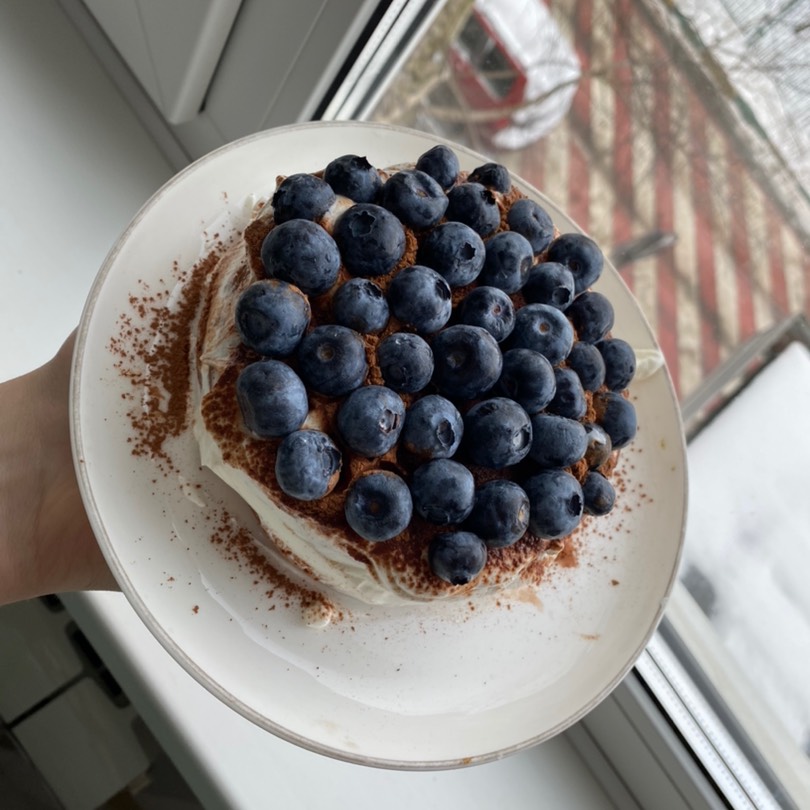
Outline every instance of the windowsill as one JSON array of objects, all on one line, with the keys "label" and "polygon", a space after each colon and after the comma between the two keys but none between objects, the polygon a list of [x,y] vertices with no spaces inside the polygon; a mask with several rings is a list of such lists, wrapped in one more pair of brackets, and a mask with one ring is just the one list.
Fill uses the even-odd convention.
[{"label": "windowsill", "polygon": [[243,718],[205,690],[162,648],[121,594],[84,593],[66,595],[63,600],[148,726],[197,795],[204,799],[206,808],[250,809],[264,805],[270,789],[277,805],[288,807],[322,807],[346,804],[358,810],[374,810],[384,794],[386,807],[457,806],[482,809],[502,805],[514,808],[535,808],[539,794],[551,806],[596,810],[617,807],[565,734],[501,760],[471,768],[438,772],[402,772],[363,767],[324,757],[282,740]]}]

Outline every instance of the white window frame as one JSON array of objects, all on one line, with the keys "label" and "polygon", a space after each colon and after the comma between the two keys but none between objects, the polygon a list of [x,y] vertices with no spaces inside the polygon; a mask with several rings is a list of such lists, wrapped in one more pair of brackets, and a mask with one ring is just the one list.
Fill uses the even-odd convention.
[{"label": "white window frame", "polygon": [[[746,747],[770,745],[755,717],[742,718],[746,729],[732,731],[718,713],[718,701],[696,687],[689,668],[711,668],[705,638],[700,638],[698,610],[683,586],[676,584],[663,625],[628,676],[594,711],[566,732],[617,807],[686,810],[725,808],[796,808],[809,801],[807,787],[796,775],[788,753],[780,751],[784,766],[777,775],[754,765]],[[366,117],[380,93],[443,6],[445,0],[391,0],[359,52],[354,51],[355,39],[377,4],[369,0],[354,0],[359,15],[340,37],[334,54],[324,54],[301,43],[300,57],[308,64],[303,84],[289,83],[270,90],[299,100],[296,105],[285,107],[284,120],[265,117],[261,128],[310,118],[317,113],[324,119]],[[215,122],[204,108],[193,122],[174,127],[166,121],[132,75],[81,0],[59,1],[177,171],[224,141]],[[687,431],[696,431],[708,403],[735,380],[753,358],[771,349],[791,329],[798,329],[810,345],[806,320],[803,326],[791,323],[754,340],[682,404]],[[355,56],[340,87],[333,87],[350,52]],[[683,649],[686,644],[694,659],[685,667]],[[272,0],[273,6],[291,8],[280,0]],[[331,88],[332,96],[324,102],[323,94]]]}]

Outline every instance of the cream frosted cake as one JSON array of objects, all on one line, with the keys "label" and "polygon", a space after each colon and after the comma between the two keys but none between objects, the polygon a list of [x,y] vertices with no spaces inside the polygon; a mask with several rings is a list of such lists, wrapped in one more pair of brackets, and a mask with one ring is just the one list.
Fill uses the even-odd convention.
[{"label": "cream frosted cake", "polygon": [[371,604],[461,598],[477,591],[537,582],[583,520],[597,520],[612,509],[616,495],[611,479],[619,452],[636,434],[635,412],[626,394],[637,364],[632,347],[611,335],[614,316],[609,300],[592,288],[603,268],[603,254],[592,240],[581,234],[560,234],[545,210],[514,187],[505,167],[490,162],[466,174],[449,148],[438,145],[407,165],[379,169],[359,155],[344,155],[310,173],[281,177],[269,200],[258,207],[243,236],[221,254],[206,280],[193,350],[193,425],[202,462],[252,506],[271,542],[295,566],[319,584]]}]

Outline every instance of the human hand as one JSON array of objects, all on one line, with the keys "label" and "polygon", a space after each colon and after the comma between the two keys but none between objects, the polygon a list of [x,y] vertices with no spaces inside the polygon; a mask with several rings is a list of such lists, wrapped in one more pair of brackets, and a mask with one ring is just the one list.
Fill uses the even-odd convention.
[{"label": "human hand", "polygon": [[89,524],[81,498],[73,464],[69,424],[69,393],[74,334],[69,337],[52,360],[37,370],[0,385],[0,550],[0,605],[46,594],[77,590],[114,590],[118,588],[100,550]]}]

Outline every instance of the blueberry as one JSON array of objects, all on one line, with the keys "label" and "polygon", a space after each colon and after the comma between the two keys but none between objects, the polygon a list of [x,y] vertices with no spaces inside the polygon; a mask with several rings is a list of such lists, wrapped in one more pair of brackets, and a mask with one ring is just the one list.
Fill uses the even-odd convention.
[{"label": "blueberry", "polygon": [[539,413],[532,417],[533,440],[529,456],[542,468],[560,468],[569,467],[582,459],[586,453],[588,442],[586,430],[580,422],[566,417],[543,413]]},{"label": "blueberry", "polygon": [[579,377],[584,390],[594,392],[602,386],[605,380],[605,364],[601,354],[595,345],[581,341],[576,341],[573,346],[567,358],[567,364]]},{"label": "blueberry", "polygon": [[385,384],[395,391],[402,393],[416,393],[426,387],[432,378],[434,367],[432,350],[425,340],[415,334],[399,332],[391,334],[382,340],[377,349],[377,359]]},{"label": "blueberry", "polygon": [[283,281],[271,279],[257,282],[251,285],[240,295],[235,308],[236,327],[242,341],[245,345],[264,356],[285,356],[292,352],[298,344],[309,323],[311,313],[308,299],[299,289]]},{"label": "blueberry", "polygon": [[482,484],[476,491],[473,509],[465,524],[470,530],[483,539],[489,548],[500,548],[512,545],[524,535],[528,527],[529,519],[529,499],[524,490],[517,484],[509,480],[495,479]]},{"label": "blueberry", "polygon": [[526,481],[525,487],[530,503],[530,515],[529,530],[535,535],[542,538],[553,539],[565,537],[575,530],[582,517],[584,501],[581,486],[575,477],[566,471],[555,469],[541,471]]},{"label": "blueberry", "polygon": [[568,268],[562,264],[551,262],[541,262],[530,269],[525,283],[522,289],[524,299],[529,303],[539,303],[548,304],[564,312],[574,299],[575,289],[573,276]]},{"label": "blueberry", "polygon": [[466,450],[472,463],[492,469],[501,469],[518,463],[528,454],[532,443],[532,429],[530,417],[515,401],[502,397],[496,397],[479,402],[468,411],[464,418],[464,430],[466,438]]},{"label": "blueberry", "polygon": [[589,471],[582,484],[582,488],[584,504],[584,511],[590,515],[603,516],[611,511],[615,503],[616,492],[613,486],[604,475],[595,471]]},{"label": "blueberry", "polygon": [[384,183],[380,197],[381,204],[390,211],[404,224],[414,229],[422,230],[438,224],[447,209],[448,199],[442,188],[430,175],[418,170],[408,170],[395,173]]},{"label": "blueberry", "polygon": [[262,360],[246,366],[239,374],[236,384],[237,398],[246,428],[260,438],[280,437],[298,429],[304,421],[308,412],[308,402],[307,393],[303,383],[296,373],[285,363],[275,360]]},{"label": "blueberry", "polygon": [[411,492],[416,512],[422,517],[432,523],[442,525],[461,523],[470,513],[473,506],[475,490],[473,475],[465,466],[452,460],[439,458],[429,461],[417,468],[412,475]]},{"label": "blueberry", "polygon": [[497,343],[490,333],[479,327],[460,324],[449,327],[440,332],[433,340],[434,363],[435,367],[433,380],[442,394],[452,398],[471,399],[479,396],[492,388],[500,376],[502,368],[502,356]]},{"label": "blueberry", "polygon": [[459,319],[461,323],[484,328],[500,343],[511,334],[514,327],[515,317],[514,306],[508,295],[502,290],[495,287],[479,286],[470,291],[460,304],[458,308]]},{"label": "blueberry", "polygon": [[334,237],[348,272],[355,276],[377,277],[388,273],[393,270],[404,254],[406,241],[404,228],[398,219],[384,208],[370,203],[359,203],[346,210],[335,222]]},{"label": "blueberry", "polygon": [[324,229],[315,223],[302,219],[291,219],[272,229],[264,239],[261,249],[261,259],[268,276],[282,279],[295,285],[308,295],[319,295],[330,289],[336,281],[340,266],[340,255],[336,243]]},{"label": "blueberry", "polygon": [[530,349],[518,348],[505,352],[503,356],[503,366],[498,385],[499,392],[516,401],[530,416],[537,413],[546,407],[556,393],[556,380],[552,366],[546,357],[539,353]]},{"label": "blueberry", "polygon": [[452,585],[464,585],[476,578],[481,572],[486,564],[487,556],[487,548],[483,540],[473,533],[464,531],[456,531],[436,534],[428,547],[428,561],[431,571],[438,577]]},{"label": "blueberry", "polygon": [[636,359],[634,351],[630,344],[620,338],[611,338],[600,341],[596,346],[604,361],[606,371],[604,382],[608,389],[615,391],[620,391],[628,386],[633,378],[636,368]]},{"label": "blueberry", "polygon": [[364,334],[375,334],[381,332],[388,323],[389,309],[387,301],[380,287],[369,279],[353,278],[340,285],[333,298],[333,319],[339,324]]},{"label": "blueberry", "polygon": [[454,405],[447,399],[438,395],[427,395],[415,401],[407,410],[401,437],[401,445],[415,456],[422,459],[448,458],[454,455],[461,442],[464,428],[461,415]]},{"label": "blueberry", "polygon": [[472,228],[460,222],[446,222],[439,225],[427,234],[420,245],[417,259],[419,263],[432,268],[442,275],[451,287],[459,287],[472,283],[478,276],[483,266],[485,257],[485,248],[483,240]]},{"label": "blueberry", "polygon": [[366,157],[349,154],[335,159],[328,164],[324,171],[324,180],[331,186],[335,193],[349,198],[357,203],[374,203],[382,186],[382,181],[376,168],[369,163]]},{"label": "blueberry", "polygon": [[308,501],[320,499],[329,493],[334,487],[338,480],[342,465],[341,453],[328,435],[316,430],[300,430],[288,435],[279,446],[276,458],[275,473],[277,483],[286,494],[296,499]]},{"label": "blueberry", "polygon": [[567,309],[566,314],[576,331],[578,340],[590,343],[596,343],[606,337],[614,323],[614,310],[609,300],[599,292],[587,291],[578,295]]},{"label": "blueberry", "polygon": [[612,450],[612,443],[610,437],[602,427],[595,423],[587,422],[583,425],[587,436],[587,447],[584,458],[590,469],[595,469],[601,467],[610,457]]},{"label": "blueberry", "polygon": [[413,506],[409,488],[400,476],[388,471],[376,471],[364,475],[353,482],[347,493],[344,504],[344,510],[347,522],[352,529],[365,540],[376,542],[385,541],[395,537],[407,528],[411,521]]},{"label": "blueberry", "polygon": [[460,168],[458,159],[454,152],[448,147],[440,144],[428,150],[419,157],[415,165],[416,169],[424,172],[431,176],[440,186],[445,191],[451,187],[456,181]]},{"label": "blueberry", "polygon": [[613,449],[619,449],[630,443],[637,431],[637,418],[635,409],[631,402],[620,394],[615,392],[601,392],[594,395],[593,402],[597,422],[610,437]]},{"label": "blueberry", "polygon": [[486,243],[486,254],[483,268],[478,279],[479,283],[499,288],[510,294],[518,292],[526,281],[533,261],[533,255],[530,243],[520,234],[510,231],[504,231],[490,238]]},{"label": "blueberry", "polygon": [[507,223],[509,228],[527,238],[531,245],[535,255],[544,251],[552,241],[554,233],[554,226],[550,216],[539,204],[532,200],[526,199],[519,199],[513,203],[507,214]]},{"label": "blueberry", "polygon": [[557,365],[568,356],[574,341],[574,332],[571,324],[564,314],[555,308],[544,304],[528,304],[517,312],[515,326],[512,335],[512,346],[516,348],[527,348],[538,352],[546,357],[552,365]]},{"label": "blueberry", "polygon": [[499,207],[491,191],[481,184],[467,182],[454,186],[448,193],[448,206],[446,212],[447,220],[461,222],[469,226],[482,237],[487,236],[499,228],[501,216]]},{"label": "blueberry", "polygon": [[474,169],[467,178],[469,182],[474,182],[479,183],[498,192],[505,194],[509,192],[511,188],[511,179],[508,171],[505,166],[492,162],[488,162]]},{"label": "blueberry", "polygon": [[316,220],[324,216],[336,199],[333,189],[323,180],[313,175],[301,173],[288,176],[278,185],[272,199],[274,221],[277,225],[294,219]]},{"label": "blueberry", "polygon": [[559,367],[554,369],[556,388],[555,395],[546,407],[547,412],[573,419],[581,419],[585,416],[587,409],[587,403],[583,387],[577,374],[572,369]]},{"label": "blueberry", "polygon": [[579,233],[567,233],[561,235],[550,244],[547,256],[548,261],[558,262],[567,266],[571,270],[575,283],[575,291],[578,295],[594,284],[601,275],[604,264],[604,259],[601,249],[591,238]]},{"label": "blueberry", "polygon": [[451,291],[446,281],[435,270],[419,265],[413,265],[402,270],[393,279],[388,289],[388,302],[392,313],[405,325],[423,334],[434,334],[445,325],[449,319],[452,311]]},{"label": "blueberry", "polygon": [[329,396],[340,396],[348,393],[361,385],[365,379],[368,369],[364,344],[359,334],[343,326],[326,324],[315,328],[302,339],[298,350],[299,372],[309,388],[318,393]]},{"label": "blueberry", "polygon": [[338,410],[336,421],[338,430],[343,440],[351,450],[367,458],[376,458],[385,454],[397,443],[405,421],[405,407],[400,396],[385,386],[367,385],[356,389],[349,395]]}]

